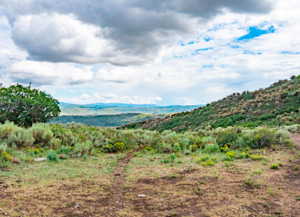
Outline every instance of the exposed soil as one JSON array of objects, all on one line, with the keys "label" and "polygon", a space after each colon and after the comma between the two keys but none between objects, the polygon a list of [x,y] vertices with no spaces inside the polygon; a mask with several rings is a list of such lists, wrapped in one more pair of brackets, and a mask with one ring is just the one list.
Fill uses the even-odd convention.
[{"label": "exposed soil", "polygon": [[[257,168],[249,161],[237,162],[234,167],[228,167],[216,166],[206,170],[199,168],[180,169],[172,168],[172,173],[155,178],[146,176],[131,182],[127,181],[127,167],[137,150],[129,153],[119,160],[110,183],[108,183],[100,178],[95,179],[65,180],[45,186],[39,186],[21,187],[18,183],[10,184],[0,180],[0,217],[133,217],[272,217],[300,217],[300,160],[296,152],[291,151],[290,157],[279,170],[272,170],[268,168],[260,175],[250,176],[251,180],[246,181],[249,177],[249,167]],[[300,148],[300,135],[294,135],[292,139]],[[158,168],[144,168],[150,171]]]},{"label": "exposed soil", "polygon": [[291,137],[293,141],[297,147],[298,150],[300,150],[300,134],[293,134],[295,135],[291,135],[293,136]]},{"label": "exposed soil", "polygon": [[138,150],[134,150],[136,151],[129,152],[125,157],[120,160],[119,161],[117,166],[114,172],[114,178],[111,189],[111,195],[110,202],[111,208],[109,216],[117,216],[117,213],[121,210],[125,208],[124,195],[125,192],[124,185],[126,177],[125,174],[125,170],[127,166],[130,161],[134,156],[135,152]]}]

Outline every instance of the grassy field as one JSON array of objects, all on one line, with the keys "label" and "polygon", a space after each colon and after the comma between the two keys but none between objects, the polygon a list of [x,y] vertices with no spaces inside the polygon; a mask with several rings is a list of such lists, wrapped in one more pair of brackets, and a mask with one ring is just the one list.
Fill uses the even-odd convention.
[{"label": "grassy field", "polygon": [[97,153],[85,158],[71,158],[63,160],[14,164],[6,169],[0,170],[0,216],[37,216],[86,217],[91,216],[162,217],[184,216],[215,217],[278,217],[300,217],[300,137],[294,135],[292,138],[296,146],[273,146],[269,148],[248,150],[249,157],[241,159],[235,158],[228,158],[228,152],[201,150],[191,153],[158,153],[146,147],[141,147],[121,153],[110,154]]}]

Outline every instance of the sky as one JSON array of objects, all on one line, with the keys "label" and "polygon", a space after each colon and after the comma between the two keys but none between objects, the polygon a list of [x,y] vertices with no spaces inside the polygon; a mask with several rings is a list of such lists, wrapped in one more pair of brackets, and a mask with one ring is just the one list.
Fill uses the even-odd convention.
[{"label": "sky", "polygon": [[28,84],[47,92],[60,101],[81,104],[107,102],[168,105],[173,104],[192,105],[205,104],[222,98],[232,93],[263,88],[278,80],[300,74],[300,7],[299,0],[148,0],[63,0],[0,0],[0,82],[7,86],[15,83]]}]

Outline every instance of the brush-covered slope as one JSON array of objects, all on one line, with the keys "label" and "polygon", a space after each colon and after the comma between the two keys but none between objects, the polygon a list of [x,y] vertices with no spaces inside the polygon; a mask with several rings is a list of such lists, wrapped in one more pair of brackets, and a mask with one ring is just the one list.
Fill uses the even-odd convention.
[{"label": "brush-covered slope", "polygon": [[289,124],[300,123],[300,75],[294,76],[289,80],[282,80],[275,83],[266,89],[262,89],[252,92],[246,91],[242,93],[235,93],[225,98],[189,112],[184,112],[166,116],[165,118],[150,120],[125,126],[127,128],[141,128],[157,130],[175,130],[179,131],[186,130],[194,130],[210,126],[214,128],[232,126],[244,126],[273,125]]}]

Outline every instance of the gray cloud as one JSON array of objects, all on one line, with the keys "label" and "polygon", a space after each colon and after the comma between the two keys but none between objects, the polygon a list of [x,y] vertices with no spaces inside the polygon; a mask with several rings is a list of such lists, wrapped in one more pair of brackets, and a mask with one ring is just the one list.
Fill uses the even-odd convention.
[{"label": "gray cloud", "polygon": [[[14,36],[14,40],[17,45],[27,50],[33,59],[48,61],[60,61],[86,63],[107,62],[118,65],[122,65],[144,63],[153,57],[159,49],[162,43],[171,35],[184,33],[190,31],[190,24],[191,20],[205,21],[221,13],[225,9],[241,13],[267,13],[272,9],[269,1],[265,0],[164,0],[141,1],[143,0],[71,0],[2,0],[0,4],[5,10],[12,24],[15,25]],[[54,24],[48,28],[42,24],[44,20],[47,25],[47,19],[51,19],[53,13],[70,15],[72,14],[80,21],[82,25],[90,24],[105,30],[99,35],[91,30],[90,36],[80,38],[77,43],[63,47],[63,37],[72,37],[76,38],[77,32],[73,32],[71,36],[60,34],[64,30],[59,28]],[[40,23],[41,26],[34,26],[21,31],[25,24],[20,22],[16,27],[15,23],[20,15],[32,15],[49,14],[49,17],[44,16]],[[97,39],[102,40],[107,40],[112,47],[106,48],[102,48],[99,44],[99,50],[106,49],[102,52],[96,51],[89,49],[90,43],[88,39]]]}]

